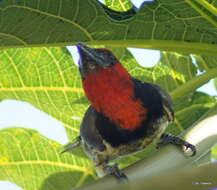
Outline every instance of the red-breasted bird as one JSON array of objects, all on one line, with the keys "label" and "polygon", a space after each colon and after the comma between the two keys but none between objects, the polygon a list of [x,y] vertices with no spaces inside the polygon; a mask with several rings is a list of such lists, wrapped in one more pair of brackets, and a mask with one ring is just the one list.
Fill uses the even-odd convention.
[{"label": "red-breasted bird", "polygon": [[169,135],[164,132],[169,123],[174,120],[174,112],[172,106],[172,101],[168,93],[158,86],[154,84],[138,80],[129,74],[110,50],[103,48],[94,49],[80,43],[77,46],[80,57],[79,64],[79,69],[81,76],[85,94],[91,104],[84,116],[80,129],[80,135],[74,144],[70,144],[63,152],[69,151],[81,145],[83,146],[87,154],[95,164],[97,172],[100,176],[111,174],[115,175],[119,179],[126,178],[125,174],[119,169],[117,165],[109,165],[109,161],[114,160],[122,156],[132,154],[143,150],[148,145],[157,139],[162,140],[157,144],[160,146],[167,144],[173,144],[183,146],[187,149],[190,148],[193,152],[192,157],[196,152],[195,146],[175,136]]}]

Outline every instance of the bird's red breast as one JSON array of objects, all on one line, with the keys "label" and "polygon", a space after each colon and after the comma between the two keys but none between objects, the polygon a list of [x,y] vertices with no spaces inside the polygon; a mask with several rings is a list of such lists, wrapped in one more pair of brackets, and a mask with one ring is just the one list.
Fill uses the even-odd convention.
[{"label": "bird's red breast", "polygon": [[148,110],[143,107],[141,100],[135,99],[134,88],[134,84],[130,75],[124,67],[120,63],[116,63],[114,66],[107,68],[102,68],[104,67],[97,68],[95,72],[88,73],[83,81],[83,85],[85,93],[91,104],[97,111],[102,113],[106,116],[113,122],[120,127],[124,129],[133,131],[133,130],[137,129],[146,118],[146,115]]}]

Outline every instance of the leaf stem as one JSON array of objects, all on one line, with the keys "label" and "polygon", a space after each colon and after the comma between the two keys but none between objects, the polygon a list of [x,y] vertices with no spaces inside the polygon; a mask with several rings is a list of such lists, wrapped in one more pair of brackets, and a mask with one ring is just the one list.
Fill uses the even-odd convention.
[{"label": "leaf stem", "polygon": [[196,89],[206,83],[211,79],[217,76],[217,68],[213,68],[215,69],[211,69],[206,72],[205,73],[198,76],[189,81],[185,84],[173,91],[172,91],[170,95],[171,95],[173,99],[177,99],[176,98],[184,96],[186,94],[194,89]]},{"label": "leaf stem", "polygon": [[[212,7],[212,5],[208,3],[203,0],[186,0],[187,3],[201,15],[216,27],[217,27],[216,17],[217,13],[214,7]],[[210,13],[211,16],[207,16],[209,15],[207,14],[206,11]]]},{"label": "leaf stem", "polygon": [[169,51],[176,52],[194,54],[207,55],[216,56],[217,54],[217,45],[215,44],[200,43],[192,42],[187,42],[171,40],[170,41],[164,40],[104,40],[100,41],[96,40],[88,41],[83,41],[78,39],[78,41],[66,42],[62,43],[42,44],[30,44],[24,45],[4,46],[0,47],[0,49],[16,48],[35,47],[53,47],[68,46],[77,44],[78,42],[82,42],[87,44],[88,45],[102,45],[114,47],[123,47],[128,48],[126,47],[142,48],[153,49],[165,51]]}]

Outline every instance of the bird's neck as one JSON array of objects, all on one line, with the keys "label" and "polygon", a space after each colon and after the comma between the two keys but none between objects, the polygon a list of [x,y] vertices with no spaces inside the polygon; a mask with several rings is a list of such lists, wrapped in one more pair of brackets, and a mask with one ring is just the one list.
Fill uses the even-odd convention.
[{"label": "bird's neck", "polygon": [[98,112],[103,113],[107,117],[114,123],[120,127],[127,130],[134,130],[139,127],[144,119],[145,119],[146,111],[142,105],[142,103],[139,99],[135,99],[134,88],[134,84],[130,75],[121,64],[117,63],[113,67],[104,69],[103,68],[99,71],[87,75],[83,81],[83,85],[85,93],[91,104]]}]

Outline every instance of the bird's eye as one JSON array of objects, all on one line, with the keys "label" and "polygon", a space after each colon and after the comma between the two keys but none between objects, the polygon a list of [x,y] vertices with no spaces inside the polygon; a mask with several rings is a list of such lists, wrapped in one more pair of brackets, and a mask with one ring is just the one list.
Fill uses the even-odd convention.
[{"label": "bird's eye", "polygon": [[95,65],[93,64],[89,64],[89,68],[90,70],[94,70],[95,69]]}]

